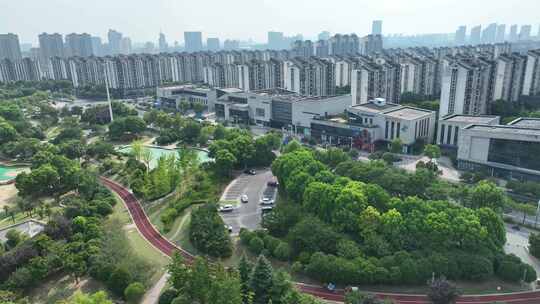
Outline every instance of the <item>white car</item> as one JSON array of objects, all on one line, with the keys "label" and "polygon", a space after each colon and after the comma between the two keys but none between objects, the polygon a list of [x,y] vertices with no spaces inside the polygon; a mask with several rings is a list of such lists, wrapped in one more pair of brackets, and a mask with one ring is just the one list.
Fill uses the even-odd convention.
[{"label": "white car", "polygon": [[234,210],[234,207],[231,205],[224,205],[220,207],[219,207],[218,211],[223,212],[230,212]]},{"label": "white car", "polygon": [[229,225],[224,225],[225,229],[230,233],[232,233],[233,229],[233,227]]},{"label": "white car", "polygon": [[269,198],[263,198],[262,200],[261,198],[260,204],[263,205],[272,205],[274,204],[274,200],[273,200]]},{"label": "white car", "polygon": [[240,200],[241,200],[242,203],[248,203],[248,196],[244,194],[245,195],[242,195]]}]

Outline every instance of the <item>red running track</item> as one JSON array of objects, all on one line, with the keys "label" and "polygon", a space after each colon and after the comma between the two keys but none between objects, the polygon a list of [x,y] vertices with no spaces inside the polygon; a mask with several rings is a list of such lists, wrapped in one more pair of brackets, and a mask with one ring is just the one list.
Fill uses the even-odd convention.
[{"label": "red running track", "polygon": [[[164,254],[170,257],[174,251],[179,251],[187,263],[191,263],[195,257],[188,252],[177,246],[168,240],[157,231],[151,223],[139,202],[131,192],[123,186],[105,177],[101,177],[102,183],[120,196],[127,208],[133,221],[139,231],[151,245]],[[490,304],[494,302],[504,302],[508,304],[540,304],[540,291],[525,292],[506,294],[480,295],[466,295],[459,298],[456,304]],[[339,290],[330,293],[326,288],[319,286],[300,283],[296,283],[296,287],[303,292],[327,300],[339,302],[343,302],[344,298],[344,290]],[[430,303],[425,295],[402,294],[386,293],[375,293],[379,298],[389,298],[401,304],[425,304]]]}]

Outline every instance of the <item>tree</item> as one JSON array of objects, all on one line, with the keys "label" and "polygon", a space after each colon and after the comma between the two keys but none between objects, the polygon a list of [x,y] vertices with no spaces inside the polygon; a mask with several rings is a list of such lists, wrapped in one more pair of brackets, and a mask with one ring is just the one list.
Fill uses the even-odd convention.
[{"label": "tree", "polygon": [[491,208],[496,211],[500,210],[504,207],[505,201],[505,196],[502,190],[493,183],[489,181],[483,180],[478,183],[473,189],[471,193],[471,203],[473,208],[478,208],[487,207]]},{"label": "tree", "polygon": [[120,266],[122,267],[117,267],[112,273],[107,284],[112,291],[116,294],[119,295],[123,295],[125,290],[130,283],[132,279],[130,274],[128,270],[124,267]]},{"label": "tree", "polygon": [[85,294],[79,291],[77,291],[71,299],[61,302],[61,304],[113,304],[113,303],[108,297],[106,293],[107,292],[101,291],[97,292],[91,295]]},{"label": "tree", "polygon": [[242,293],[244,298],[244,302],[248,302],[247,301],[249,290],[249,285],[251,274],[253,267],[253,266],[247,259],[245,255],[242,255],[241,259],[238,266],[239,276],[239,278],[241,283]]},{"label": "tree", "polygon": [[17,246],[19,243],[25,239],[24,235],[19,231],[15,229],[10,229],[6,234],[6,243],[5,243],[8,249],[8,250],[13,248]]},{"label": "tree", "polygon": [[124,297],[128,303],[139,303],[140,299],[141,299],[145,292],[145,290],[144,285],[138,282],[134,282],[130,284],[129,284],[124,291]]},{"label": "tree", "polygon": [[445,277],[441,277],[432,281],[429,285],[428,298],[435,304],[451,304],[455,303],[460,294],[455,285],[447,280]]},{"label": "tree", "polygon": [[215,161],[216,167],[220,174],[230,177],[232,169],[237,161],[236,157],[231,153],[227,150],[219,150],[216,154]]},{"label": "tree", "polygon": [[174,299],[178,296],[178,292],[176,289],[170,288],[168,289],[166,289],[160,296],[158,302],[158,304],[171,304]]},{"label": "tree", "polygon": [[439,158],[441,155],[441,151],[439,146],[431,144],[429,144],[424,147],[424,155],[431,159],[430,160]]},{"label": "tree", "polygon": [[529,251],[531,254],[532,255],[538,258],[540,258],[540,233],[530,233],[529,238]]},{"label": "tree", "polygon": [[403,142],[398,138],[397,138],[393,140],[392,141],[390,145],[390,152],[395,154],[399,154],[402,153]]},{"label": "tree", "polygon": [[257,260],[252,272],[251,277],[249,284],[250,288],[254,295],[253,300],[253,304],[267,304],[270,297],[269,293],[272,288],[273,284],[273,270],[271,265],[267,259],[262,255],[260,255]]},{"label": "tree", "polygon": [[14,127],[9,123],[2,118],[0,116],[0,144],[4,144],[11,141],[15,140],[18,134]]},{"label": "tree", "polygon": [[185,114],[186,114],[190,106],[189,103],[185,100],[181,100],[179,104],[178,103],[178,107],[180,111],[180,113]]}]

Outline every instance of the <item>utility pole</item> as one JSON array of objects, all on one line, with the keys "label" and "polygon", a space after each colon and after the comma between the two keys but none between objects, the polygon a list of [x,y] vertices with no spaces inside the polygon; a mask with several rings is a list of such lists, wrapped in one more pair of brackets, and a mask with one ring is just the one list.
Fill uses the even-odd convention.
[{"label": "utility pole", "polygon": [[105,76],[105,80],[106,90],[107,98],[109,106],[109,111],[111,122],[113,122],[113,118],[112,103],[110,97],[108,82],[108,79],[106,65],[104,70]]}]

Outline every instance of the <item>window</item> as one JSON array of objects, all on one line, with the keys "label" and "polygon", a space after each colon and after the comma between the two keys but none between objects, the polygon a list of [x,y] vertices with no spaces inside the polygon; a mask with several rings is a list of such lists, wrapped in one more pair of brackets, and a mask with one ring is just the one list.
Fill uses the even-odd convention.
[{"label": "window", "polygon": [[373,120],[371,117],[369,120],[370,125],[373,125]]},{"label": "window", "polygon": [[395,122],[392,121],[391,124],[391,134],[390,139],[394,139],[394,134]]},{"label": "window", "polygon": [[400,138],[400,122],[398,122],[397,125],[396,134],[397,132],[396,137],[399,138]]},{"label": "window", "polygon": [[418,121],[416,121],[415,124],[415,140],[418,136]]},{"label": "window", "polygon": [[447,142],[446,142],[448,145],[451,144],[452,140],[452,128],[450,125],[448,128]]},{"label": "window", "polygon": [[441,129],[439,143],[442,144],[444,143],[445,129],[445,125],[443,124],[441,124]]},{"label": "window", "polygon": [[385,139],[388,139],[389,123],[390,122],[386,121],[385,130]]},{"label": "window", "polygon": [[256,108],[256,116],[260,116],[264,117],[265,115],[265,109],[261,108]]},{"label": "window", "polygon": [[458,134],[459,128],[460,127],[456,126],[454,128],[455,132],[454,130],[454,145],[457,146],[458,144],[458,138],[459,132]]}]

